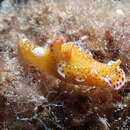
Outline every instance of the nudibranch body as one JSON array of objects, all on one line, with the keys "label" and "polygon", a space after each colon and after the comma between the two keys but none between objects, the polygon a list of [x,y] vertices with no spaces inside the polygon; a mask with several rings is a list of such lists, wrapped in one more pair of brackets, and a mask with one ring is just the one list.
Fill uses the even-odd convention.
[{"label": "nudibranch body", "polygon": [[66,42],[65,38],[62,36],[56,36],[53,40],[51,44],[45,47],[40,47],[35,44],[31,41],[29,39],[25,38],[20,39],[19,46],[19,50],[23,58],[29,63],[38,68],[42,71],[47,73],[58,78],[67,82],[70,83],[89,86],[111,87],[115,89],[120,89],[125,83],[125,74],[124,72],[119,66],[121,63],[120,59],[115,62],[110,64],[106,64],[96,61],[88,51],[85,51],[80,48],[75,42]]}]

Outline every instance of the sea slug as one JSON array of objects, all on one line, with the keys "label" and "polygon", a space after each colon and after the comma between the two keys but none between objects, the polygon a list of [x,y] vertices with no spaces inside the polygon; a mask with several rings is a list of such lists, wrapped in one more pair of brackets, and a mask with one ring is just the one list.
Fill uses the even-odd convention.
[{"label": "sea slug", "polygon": [[82,49],[79,45],[74,42],[66,42],[65,38],[62,36],[57,35],[59,36],[55,36],[50,44],[44,47],[41,47],[33,43],[33,42],[28,39],[24,37],[20,38],[19,44],[19,51],[26,62],[40,69],[40,70],[58,78],[65,81],[65,82],[80,85],[90,86],[109,87],[116,89],[116,90],[122,88],[125,83],[125,75],[124,71],[120,68],[121,61],[119,60],[118,60],[114,62],[110,62],[107,64],[96,61],[93,57],[89,52]]}]

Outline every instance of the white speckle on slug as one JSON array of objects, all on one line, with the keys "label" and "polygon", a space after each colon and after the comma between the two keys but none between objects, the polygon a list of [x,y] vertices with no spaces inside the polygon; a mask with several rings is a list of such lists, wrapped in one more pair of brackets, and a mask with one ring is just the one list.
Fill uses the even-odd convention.
[{"label": "white speckle on slug", "polygon": [[76,77],[75,81],[76,80],[78,82],[84,82],[86,80],[84,78],[80,77]]},{"label": "white speckle on slug", "polygon": [[66,65],[64,61],[62,61],[58,64],[57,65],[57,70],[58,74],[64,78],[65,79],[66,75],[65,77],[64,69],[63,69],[65,66]]},{"label": "white speckle on slug", "polygon": [[45,48],[39,47],[35,48],[31,51],[36,55],[39,56],[44,56],[45,54]]},{"label": "white speckle on slug", "polygon": [[23,42],[27,42],[29,40],[27,38],[23,38],[22,41]]},{"label": "white speckle on slug", "polygon": [[115,63],[116,62],[112,60],[110,61],[106,64],[111,65]]},{"label": "white speckle on slug", "polygon": [[60,68],[57,69],[58,74],[64,78],[65,78],[65,74],[63,70]]},{"label": "white speckle on slug", "polygon": [[108,75],[104,76],[103,75],[102,80],[105,81],[111,88],[112,86],[112,85],[110,81],[110,79]]}]

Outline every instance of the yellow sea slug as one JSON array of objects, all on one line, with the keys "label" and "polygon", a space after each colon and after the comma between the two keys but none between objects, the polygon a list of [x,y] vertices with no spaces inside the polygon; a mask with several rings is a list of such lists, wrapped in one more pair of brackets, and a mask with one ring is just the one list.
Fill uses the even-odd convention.
[{"label": "yellow sea slug", "polygon": [[89,52],[87,51],[82,50],[75,42],[66,42],[65,38],[62,36],[55,36],[51,44],[45,47],[42,47],[38,46],[28,39],[26,38],[21,38],[19,44],[19,50],[22,56],[25,60],[27,62],[40,69],[40,70],[49,74],[56,77],[69,83],[80,85],[92,86],[107,87],[111,87],[115,89],[120,89],[125,83],[125,74],[124,72],[119,66],[121,63],[120,59],[114,62],[110,62],[107,64],[102,63],[95,60]]}]

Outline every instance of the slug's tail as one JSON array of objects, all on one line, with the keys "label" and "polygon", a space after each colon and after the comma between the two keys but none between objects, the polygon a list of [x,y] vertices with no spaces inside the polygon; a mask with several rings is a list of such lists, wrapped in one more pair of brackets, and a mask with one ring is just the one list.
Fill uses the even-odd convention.
[{"label": "slug's tail", "polygon": [[44,55],[44,51],[43,48],[40,48],[31,41],[25,37],[24,36],[20,36],[19,39],[18,45],[19,49],[19,51],[26,62],[28,62],[36,66],[39,64],[41,64],[40,62],[40,58],[41,60],[43,53]]},{"label": "slug's tail", "polygon": [[[25,61],[26,62],[36,67],[45,72],[48,72],[48,74],[51,70],[50,63],[51,65],[51,60],[52,60],[50,55],[49,50],[47,47],[43,47],[45,48],[39,46],[35,44],[30,40],[25,37],[26,36],[20,35],[19,37],[18,48],[19,46],[19,51],[21,55]],[[49,69],[50,66],[50,71]]]}]

